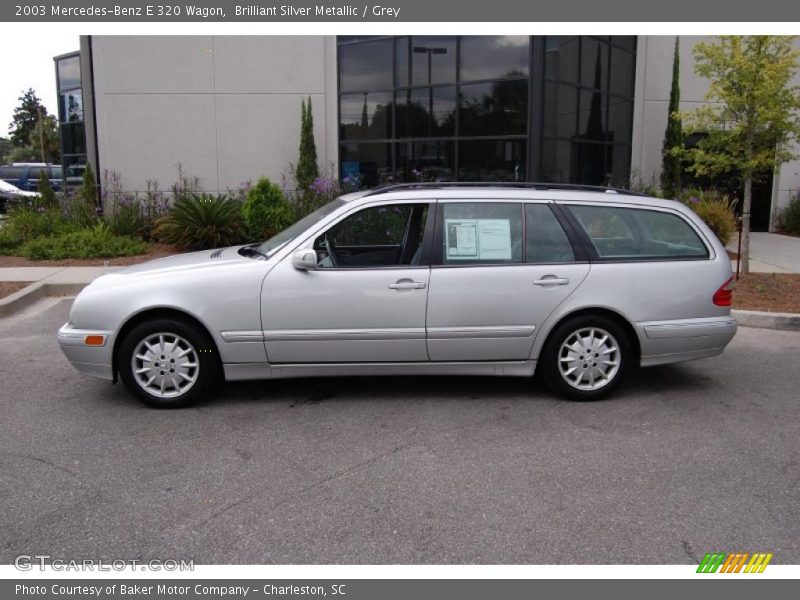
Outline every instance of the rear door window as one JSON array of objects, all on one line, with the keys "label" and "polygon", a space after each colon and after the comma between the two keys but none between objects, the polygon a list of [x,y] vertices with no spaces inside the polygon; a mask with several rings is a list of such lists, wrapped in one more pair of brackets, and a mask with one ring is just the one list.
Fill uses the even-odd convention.
[{"label": "rear door window", "polygon": [[574,250],[564,230],[547,204],[526,204],[525,211],[526,263],[554,263],[573,262],[575,258]]},{"label": "rear door window", "polygon": [[441,237],[442,241],[442,264],[449,265],[492,264],[508,264],[521,263],[523,259],[523,238],[522,207],[521,203],[487,202],[442,203]]},{"label": "rear door window", "polygon": [[571,205],[567,207],[589,238],[599,258],[604,259],[652,259],[705,258],[709,256],[708,249],[694,229],[679,215],[668,212],[646,209],[605,206]]}]

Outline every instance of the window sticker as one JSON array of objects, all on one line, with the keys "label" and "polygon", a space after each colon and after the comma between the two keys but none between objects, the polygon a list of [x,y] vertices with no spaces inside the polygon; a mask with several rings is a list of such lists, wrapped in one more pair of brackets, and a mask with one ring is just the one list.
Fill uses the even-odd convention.
[{"label": "window sticker", "polygon": [[510,219],[445,219],[447,260],[511,260],[512,256]]}]

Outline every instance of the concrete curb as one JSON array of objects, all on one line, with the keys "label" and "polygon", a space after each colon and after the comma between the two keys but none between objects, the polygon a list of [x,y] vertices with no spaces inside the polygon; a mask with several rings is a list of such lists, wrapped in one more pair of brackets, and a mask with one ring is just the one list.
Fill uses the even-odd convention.
[{"label": "concrete curb", "polygon": [[89,283],[59,283],[55,282],[39,281],[32,284],[0,300],[0,318],[5,317],[22,310],[26,308],[45,297],[50,296],[75,295]]},{"label": "concrete curb", "polygon": [[800,314],[792,313],[769,312],[761,311],[737,310],[732,310],[731,314],[740,326],[763,328],[779,330],[800,331]]}]

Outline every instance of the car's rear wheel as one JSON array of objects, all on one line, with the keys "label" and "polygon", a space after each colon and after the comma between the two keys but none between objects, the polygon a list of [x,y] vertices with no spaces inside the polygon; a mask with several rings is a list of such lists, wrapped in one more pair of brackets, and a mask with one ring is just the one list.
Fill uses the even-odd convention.
[{"label": "car's rear wheel", "polygon": [[568,320],[558,326],[549,339],[539,361],[545,382],[551,390],[574,400],[587,401],[605,398],[621,384],[632,358],[632,348],[628,333],[614,320],[602,315],[582,315]]},{"label": "car's rear wheel", "polygon": [[183,321],[175,319],[158,319],[137,324],[125,336],[121,343],[117,362],[120,376],[126,387],[144,403],[157,408],[176,408],[186,406],[206,394],[214,382],[218,372],[218,361],[213,342],[206,333]]}]

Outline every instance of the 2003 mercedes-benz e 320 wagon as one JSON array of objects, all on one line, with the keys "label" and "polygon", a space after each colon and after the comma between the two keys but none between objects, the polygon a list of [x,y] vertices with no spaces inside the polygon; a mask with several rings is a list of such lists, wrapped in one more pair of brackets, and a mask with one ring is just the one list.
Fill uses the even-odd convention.
[{"label": "2003 mercedes-benz e 320 wagon", "polygon": [[113,381],[119,376],[132,393],[151,406],[183,406],[208,391],[213,381],[336,375],[499,375],[531,377],[537,369],[552,389],[573,399],[597,399],[616,389],[629,369],[719,355],[735,334],[737,325],[731,317],[731,264],[722,245],[700,219],[682,204],[614,190],[538,184],[500,185],[414,184],[353,193],[333,201],[262,244],[183,254],[129,267],[100,277],[78,295],[57,340],[78,371]]}]

